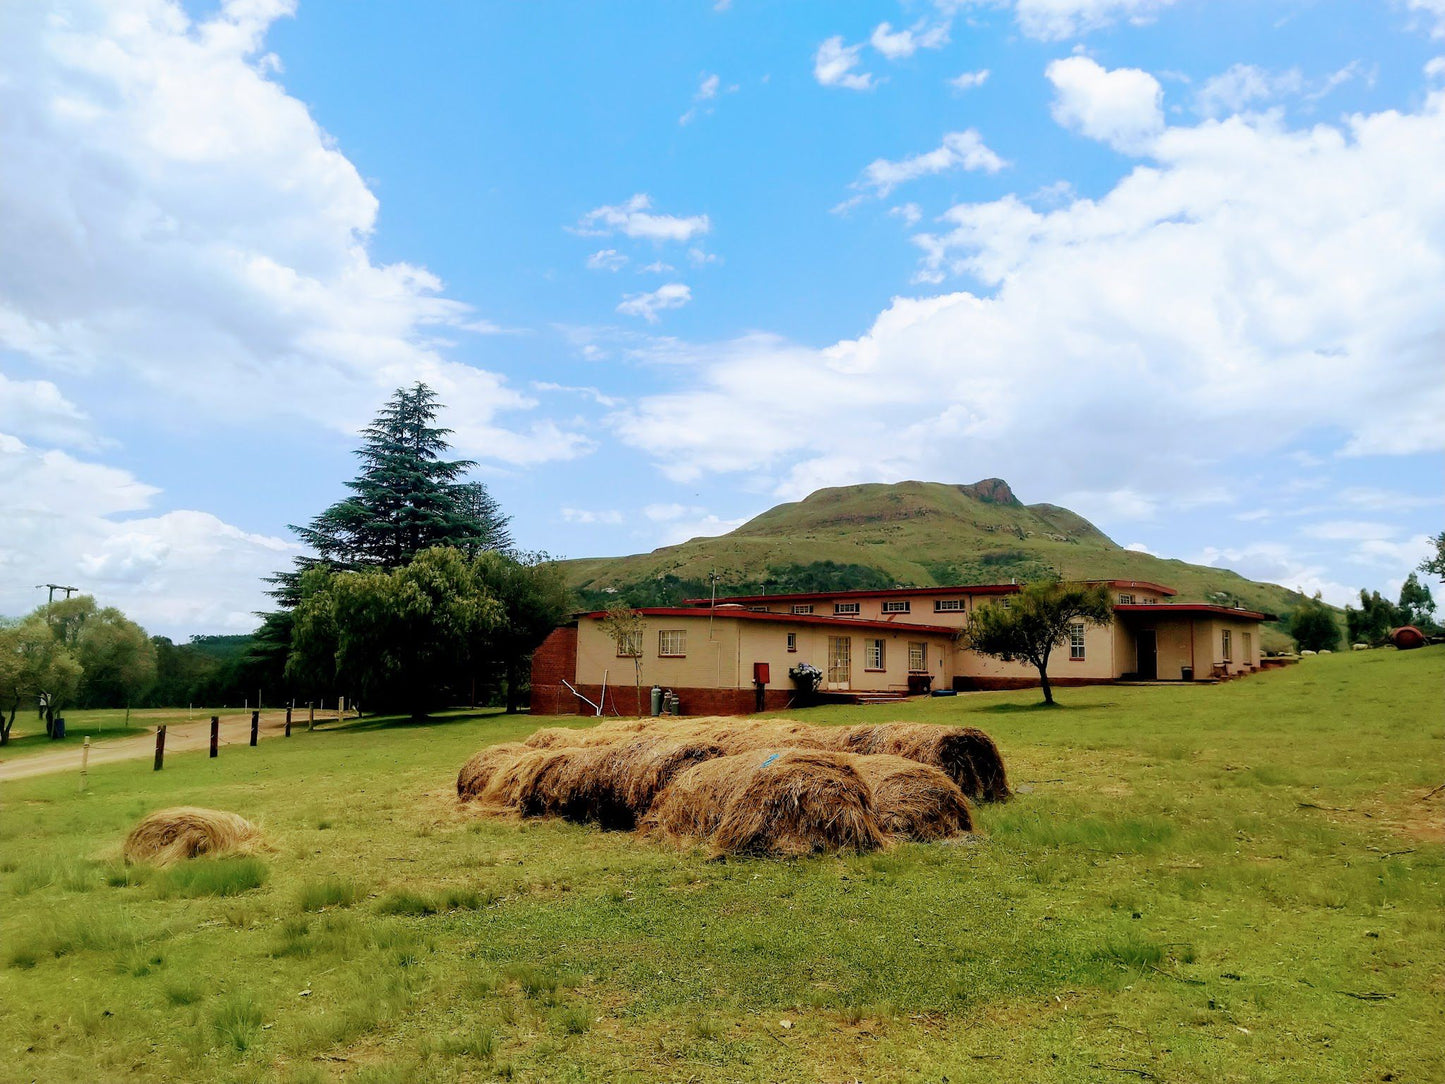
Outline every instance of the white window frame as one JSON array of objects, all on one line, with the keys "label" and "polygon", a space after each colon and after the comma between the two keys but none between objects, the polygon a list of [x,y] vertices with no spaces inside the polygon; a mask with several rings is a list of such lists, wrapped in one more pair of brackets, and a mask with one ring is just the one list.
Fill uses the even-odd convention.
[{"label": "white window frame", "polygon": [[836,602],[834,605],[834,612],[835,616],[859,615],[861,612],[861,603],[857,602]]},{"label": "white window frame", "polygon": [[1232,629],[1221,629],[1221,653],[1223,662],[1228,663],[1233,661],[1232,646]]},{"label": "white window frame", "polygon": [[885,640],[881,638],[869,638],[864,640],[864,671],[884,671],[886,667],[886,653]]},{"label": "white window frame", "polygon": [[915,673],[928,671],[928,642],[918,642],[914,641],[908,643],[909,659],[909,671]]},{"label": "white window frame", "polygon": [[911,602],[908,600],[884,600],[882,603],[882,612],[886,614],[891,613],[911,613]]},{"label": "white window frame", "polygon": [[672,629],[668,630],[660,630],[658,634],[658,658],[685,658],[687,653],[686,642],[686,630],[680,629]]},{"label": "white window frame", "polygon": [[1118,597],[1118,603],[1121,605],[1131,605],[1135,604],[1135,596],[1131,594],[1121,593]]},{"label": "white window frame", "polygon": [[786,650],[790,653],[796,653],[798,649],[797,646],[797,633],[793,632],[789,632],[786,636]]},{"label": "white window frame", "polygon": [[934,612],[960,612],[966,610],[966,600],[962,598],[957,598],[953,599],[934,599]]},{"label": "white window frame", "polygon": [[808,615],[814,613],[814,607],[812,603],[806,604],[793,604],[791,607],[791,612],[796,615]]},{"label": "white window frame", "polygon": [[637,658],[642,656],[642,631],[623,633],[616,637],[617,658]]},{"label": "white window frame", "polygon": [[1070,644],[1070,661],[1084,661],[1086,656],[1085,627],[1083,623],[1076,622],[1069,625]]}]

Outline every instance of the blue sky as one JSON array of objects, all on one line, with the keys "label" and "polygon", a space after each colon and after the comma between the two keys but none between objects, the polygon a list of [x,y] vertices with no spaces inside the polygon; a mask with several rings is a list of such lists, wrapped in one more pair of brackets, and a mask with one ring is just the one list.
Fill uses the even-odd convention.
[{"label": "blue sky", "polygon": [[995,2],[386,4],[97,0],[0,12],[0,366],[0,494],[13,513],[0,546],[0,613],[29,609],[37,581],[75,582],[170,635],[244,630],[263,601],[259,576],[290,559],[288,530],[342,494],[357,429],[396,384],[422,378],[442,388],[458,443],[509,513],[520,544],[568,557],[633,552],[729,526],[818,487],[864,481],[1008,479],[1024,500],[1068,504],[1120,542],[1347,600],[1360,586],[1394,591],[1440,524],[1445,337],[1445,4],[1199,0],[999,0]]}]

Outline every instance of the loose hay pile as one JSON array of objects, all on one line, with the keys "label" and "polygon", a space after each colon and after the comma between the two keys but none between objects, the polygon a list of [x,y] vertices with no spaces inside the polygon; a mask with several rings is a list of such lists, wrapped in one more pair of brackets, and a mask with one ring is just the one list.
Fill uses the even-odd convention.
[{"label": "loose hay pile", "polygon": [[174,807],[153,812],[141,820],[125,839],[122,852],[126,863],[148,862],[157,865],[166,865],[178,860],[206,855],[215,856],[252,852],[261,844],[261,836],[255,825],[237,814],[195,807]]},{"label": "loose hay pile", "polygon": [[972,830],[971,799],[1004,800],[1010,793],[1003,761],[991,738],[972,728],[903,723],[823,728],[789,721],[706,717],[680,719],[610,720],[590,729],[542,728],[525,740],[484,749],[465,763],[457,780],[458,797],[493,812],[511,812],[525,817],[552,816],[624,830],[639,828],[664,838],[705,842],[718,854],[797,855],[822,851],[871,850],[893,839],[930,841]]}]

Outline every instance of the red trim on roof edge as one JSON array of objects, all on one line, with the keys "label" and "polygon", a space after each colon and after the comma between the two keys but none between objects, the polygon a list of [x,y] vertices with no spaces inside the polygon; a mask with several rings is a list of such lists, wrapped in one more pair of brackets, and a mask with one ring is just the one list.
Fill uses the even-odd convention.
[{"label": "red trim on roof edge", "polygon": [[1186,614],[1207,613],[1261,621],[1272,621],[1277,619],[1277,615],[1264,612],[1247,610],[1213,604],[1197,603],[1168,603],[1164,604],[1133,604],[1115,605],[1115,613]]}]

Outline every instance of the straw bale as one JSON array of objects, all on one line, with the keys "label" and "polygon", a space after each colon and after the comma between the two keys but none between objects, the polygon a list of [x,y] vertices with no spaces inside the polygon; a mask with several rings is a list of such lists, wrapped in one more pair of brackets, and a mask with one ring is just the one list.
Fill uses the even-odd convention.
[{"label": "straw bale", "polygon": [[173,807],[154,812],[146,816],[134,827],[125,840],[122,853],[127,863],[148,862],[158,865],[166,865],[179,860],[205,855],[215,856],[251,852],[259,847],[262,839],[256,826],[238,814],[195,807]]},{"label": "straw bale", "polygon": [[886,754],[850,757],[850,763],[870,786],[880,825],[889,834],[903,839],[926,842],[956,835],[972,829],[971,807],[963,792],[951,778],[939,768],[901,757]]}]

